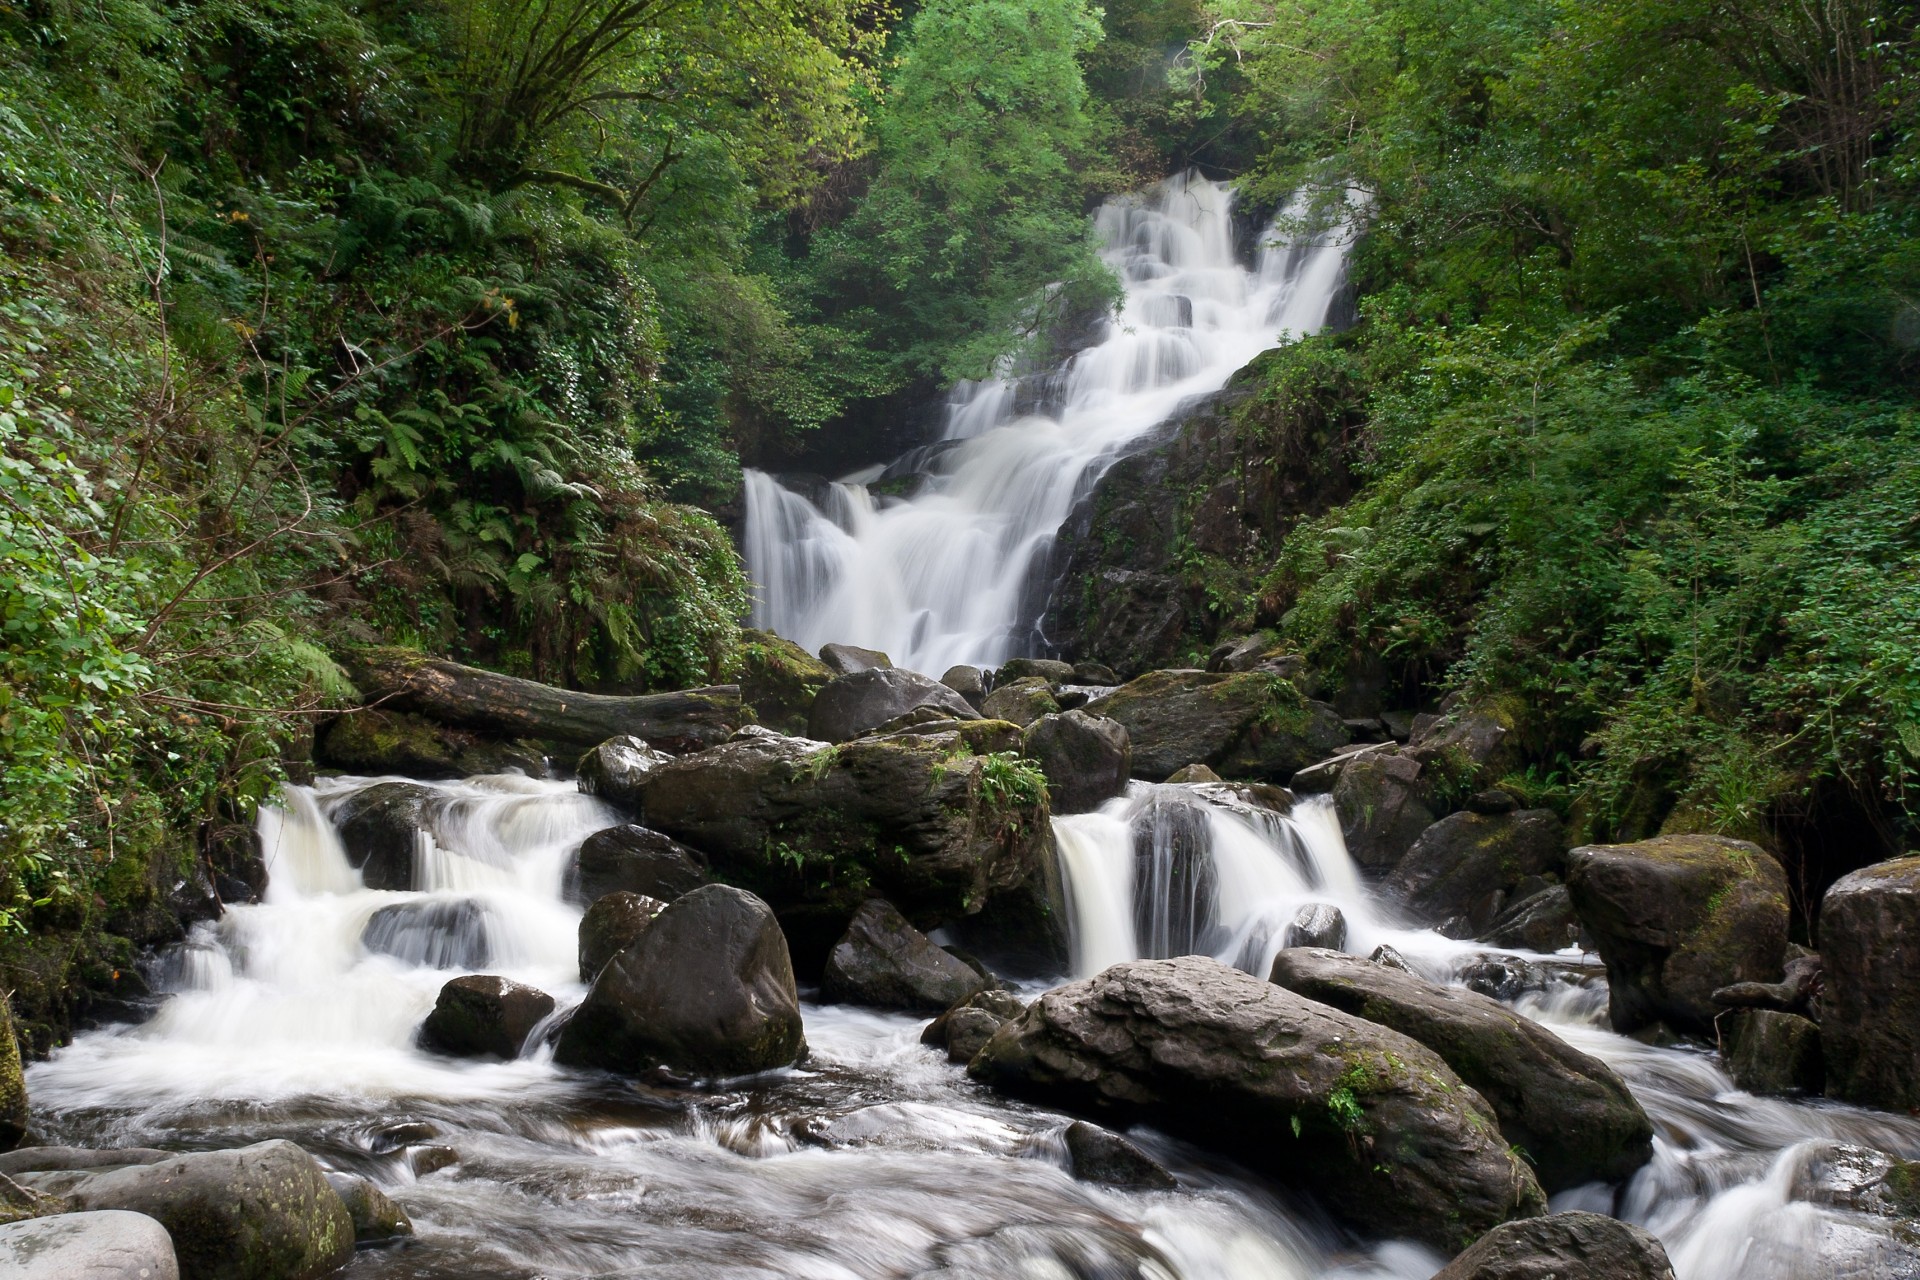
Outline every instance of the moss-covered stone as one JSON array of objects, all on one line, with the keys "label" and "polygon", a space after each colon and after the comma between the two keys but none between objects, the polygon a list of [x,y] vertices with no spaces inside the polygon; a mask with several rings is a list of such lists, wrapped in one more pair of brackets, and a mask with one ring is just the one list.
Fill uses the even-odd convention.
[{"label": "moss-covered stone", "polygon": [[996,686],[985,698],[981,706],[982,714],[990,718],[1004,720],[1024,727],[1045,716],[1058,713],[1061,708],[1052,693],[1048,680],[1041,676],[1024,676]]},{"label": "moss-covered stone", "polygon": [[0,999],[0,1152],[15,1148],[27,1133],[29,1121],[28,1097],[24,1077],[23,1060],[10,1009],[4,999]]},{"label": "moss-covered stone", "polygon": [[728,677],[740,685],[743,703],[752,710],[758,723],[786,734],[803,735],[806,731],[808,715],[817,692],[835,677],[836,673],[797,644],[771,632],[745,629]]},{"label": "moss-covered stone", "polygon": [[438,723],[419,715],[369,707],[341,716],[324,727],[315,738],[315,763],[324,768],[368,776],[396,775],[431,780],[513,771],[540,777],[546,770],[547,749],[531,741],[502,738]]},{"label": "moss-covered stone", "polygon": [[1920,854],[1877,864],[1844,876],[1824,895],[1819,922],[1819,941],[1825,969],[1821,1027],[1827,1070],[1827,1092],[1835,1097],[1896,1110],[1920,1109],[1920,943]]},{"label": "moss-covered stone", "polygon": [[1328,755],[1349,737],[1337,714],[1323,704],[1308,702],[1291,682],[1265,672],[1213,673],[1189,670],[1162,670],[1140,676],[1099,701],[1092,709],[1126,727],[1131,741],[1133,776],[1157,782],[1190,764],[1206,764],[1225,778],[1283,782],[1299,769]]}]

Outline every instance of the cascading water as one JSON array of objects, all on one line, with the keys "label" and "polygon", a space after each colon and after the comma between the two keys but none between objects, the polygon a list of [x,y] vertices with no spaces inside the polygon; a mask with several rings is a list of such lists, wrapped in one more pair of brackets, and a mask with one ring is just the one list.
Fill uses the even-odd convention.
[{"label": "cascading water", "polygon": [[1125,301],[1096,342],[1042,381],[1044,410],[1025,409],[1031,397],[1006,378],[960,386],[949,401],[943,448],[931,452],[912,498],[880,499],[855,478],[830,485],[815,503],[759,471],[746,474],[745,558],[758,592],[752,621],[814,650],[833,640],[873,646],[913,669],[937,674],[960,661],[992,666],[1028,647],[1038,608],[1033,575],[1045,568],[1055,537],[1081,491],[1132,444],[1194,397],[1215,391],[1260,351],[1323,327],[1343,282],[1350,228],[1285,241],[1269,226],[1248,269],[1236,256],[1231,189],[1197,177],[1172,179],[1144,197],[1112,200],[1096,216],[1104,257],[1125,283]]}]

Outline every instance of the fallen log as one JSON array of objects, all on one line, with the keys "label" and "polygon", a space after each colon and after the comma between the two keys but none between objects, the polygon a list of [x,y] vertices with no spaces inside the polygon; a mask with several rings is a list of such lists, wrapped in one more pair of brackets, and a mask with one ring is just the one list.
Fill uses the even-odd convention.
[{"label": "fallen log", "polygon": [[740,688],[733,684],[657,694],[622,696],[581,693],[394,648],[373,648],[353,654],[344,663],[369,704],[410,712],[453,726],[590,747],[622,733],[634,735],[663,750],[677,754],[700,750],[726,740],[743,722]]}]

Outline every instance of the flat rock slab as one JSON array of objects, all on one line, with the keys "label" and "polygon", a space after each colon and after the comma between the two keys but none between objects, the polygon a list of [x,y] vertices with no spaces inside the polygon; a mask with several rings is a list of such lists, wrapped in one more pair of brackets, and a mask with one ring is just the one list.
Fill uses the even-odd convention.
[{"label": "flat rock slab", "polygon": [[12,1280],[180,1280],[181,1275],[169,1233],[154,1217],[116,1209],[55,1215],[0,1226],[0,1272]]}]

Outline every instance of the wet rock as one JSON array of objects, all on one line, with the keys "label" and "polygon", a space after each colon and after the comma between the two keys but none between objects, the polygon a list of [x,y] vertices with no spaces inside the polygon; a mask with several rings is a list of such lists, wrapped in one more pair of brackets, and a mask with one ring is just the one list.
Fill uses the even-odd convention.
[{"label": "wet rock", "polygon": [[809,736],[817,740],[836,743],[857,739],[920,707],[931,707],[955,719],[970,720],[981,717],[963,697],[948,687],[918,673],[890,667],[866,669],[836,678],[820,691],[809,714]]},{"label": "wet rock", "polygon": [[940,682],[960,695],[977,711],[982,707],[987,691],[984,673],[978,667],[961,664],[949,668],[942,676]]},{"label": "wet rock", "polygon": [[823,646],[819,656],[821,663],[836,676],[848,675],[870,670],[890,669],[894,666],[887,654],[878,651],[844,644],[831,643]]},{"label": "wet rock", "polygon": [[705,851],[718,877],[755,892],[775,907],[809,970],[815,972],[861,902],[882,895],[918,926],[928,927],[979,912],[994,898],[1043,877],[1051,863],[1051,830],[1042,774],[1010,757],[977,755],[976,741],[989,744],[1017,730],[997,722],[974,721],[943,732],[864,738],[835,748],[813,741],[772,736],[745,738],[678,761],[649,775],[642,800],[648,826]]},{"label": "wet rock", "polygon": [[958,1003],[930,1022],[921,1035],[921,1043],[947,1049],[950,1062],[969,1063],[1001,1025],[1024,1012],[1027,1005],[1012,993],[996,988],[979,992]]},{"label": "wet rock", "polygon": [[1131,773],[1131,741],[1125,727],[1111,719],[1077,710],[1042,716],[1028,727],[1022,739],[1022,752],[1037,763],[1047,778],[1051,809],[1054,814],[1090,813],[1108,800],[1124,793]]},{"label": "wet rock", "polygon": [[554,1060],[564,1065],[638,1074],[660,1070],[691,1077],[735,1076],[792,1064],[805,1052],[801,1017],[787,943],[771,910],[756,896],[731,886],[708,885],[671,903],[635,943],[604,966],[558,1040]]},{"label": "wet rock", "polygon": [[1333,951],[1305,948],[1280,951],[1273,964],[1272,981],[1298,994],[1397,1031],[1430,1048],[1493,1108],[1503,1134],[1534,1167],[1543,1187],[1551,1193],[1595,1180],[1622,1180],[1646,1163],[1652,1156],[1652,1123],[1615,1072],[1600,1060],[1580,1052],[1538,1024],[1490,999]]},{"label": "wet rock", "polygon": [[173,1242],[163,1224],[142,1213],[110,1210],[53,1215],[0,1225],[0,1271],[14,1280],[181,1280]]},{"label": "wet rock", "polygon": [[1203,764],[1189,764],[1177,770],[1166,779],[1168,785],[1219,784],[1225,782],[1217,772]]},{"label": "wet rock", "polygon": [[1557,871],[1563,864],[1565,848],[1562,824],[1551,810],[1526,810],[1498,816],[1464,812],[1449,815],[1426,829],[1385,881],[1385,892],[1418,920],[1435,924],[1457,916],[1465,919],[1467,937],[1489,928],[1506,903],[1506,894],[1523,878]]},{"label": "wet rock", "polygon": [[234,1150],[187,1154],[153,1164],[123,1168],[85,1178],[67,1193],[76,1207],[85,1211],[120,1209],[157,1219],[171,1238],[183,1280],[311,1280],[344,1265],[354,1252],[354,1227],[346,1207],[311,1156],[292,1142],[273,1140]]},{"label": "wet rock", "polygon": [[1577,918],[1595,942],[1608,971],[1612,1025],[1625,1034],[1662,1021],[1679,1033],[1709,1037],[1717,1010],[1713,991],[1743,981],[1775,982],[1782,976],[1788,921],[1786,881],[1779,863],[1755,845],[1718,836],[1670,834],[1631,844],[1578,847],[1568,855],[1568,885]]},{"label": "wet rock", "polygon": [[1080,685],[1108,688],[1118,686],[1121,682],[1118,676],[1110,667],[1094,662],[1078,662],[1072,666],[1072,681]]},{"label": "wet rock", "polygon": [[1495,946],[1544,952],[1558,951],[1576,942],[1579,927],[1574,915],[1569,891],[1562,885],[1554,885],[1512,903],[1493,921],[1481,939]]},{"label": "wet rock", "polygon": [[29,1125],[29,1107],[21,1052],[10,1006],[5,996],[0,996],[0,1152],[10,1152],[26,1137]]},{"label": "wet rock", "polygon": [[1541,1212],[1545,1202],[1531,1171],[1508,1150],[1491,1110],[1431,1051],[1407,1037],[1202,957],[1117,964],[1094,978],[1053,989],[998,1031],[969,1067],[970,1074],[997,1087],[1054,1106],[1147,1123],[1228,1154],[1281,1181],[1314,1193],[1363,1231],[1419,1240],[1450,1252],[1507,1218]]},{"label": "wet rock", "polygon": [[1004,720],[1025,727],[1042,717],[1058,713],[1061,709],[1046,680],[1037,677],[1026,677],[996,687],[986,696],[980,712],[989,719]]},{"label": "wet rock", "polygon": [[784,733],[805,733],[812,703],[820,690],[838,673],[791,641],[770,632],[750,629],[742,631],[735,669],[728,674],[740,685],[742,699],[760,724]]},{"label": "wet rock", "polygon": [[1832,1208],[1906,1219],[1920,1219],[1920,1163],[1908,1162],[1871,1148],[1834,1141],[1808,1143],[1800,1152],[1791,1193],[1793,1199]]},{"label": "wet rock", "polygon": [[1715,1022],[1722,1059],[1736,1087],[1759,1095],[1820,1094],[1825,1086],[1819,1025],[1802,1016],[1762,1009],[1735,1009],[1720,1013]]},{"label": "wet rock", "polygon": [[1824,963],[1818,954],[1789,944],[1783,979],[1777,983],[1745,982],[1714,990],[1712,998],[1717,1005],[1727,1008],[1755,1008],[1811,1016],[1814,1002],[1824,989]]},{"label": "wet rock", "polygon": [[575,767],[578,787],[583,794],[597,797],[630,812],[637,807],[639,782],[654,768],[674,758],[654,748],[640,738],[630,735],[621,735],[602,742],[579,757]]},{"label": "wet rock", "polygon": [[1834,884],[1824,896],[1819,921],[1819,935],[1825,970],[1821,1024],[1830,1096],[1894,1110],[1920,1109],[1920,947],[1913,941],[1920,936],[1920,856],[1909,856],[1854,871]]},{"label": "wet rock", "polygon": [[1307,947],[1340,950],[1344,945],[1347,933],[1347,925],[1343,915],[1338,908],[1327,904],[1309,904],[1301,908],[1287,927],[1283,936],[1283,948]]},{"label": "wet rock", "polygon": [[944,1010],[982,990],[989,982],[977,971],[942,949],[909,923],[890,903],[875,898],[860,905],[846,932],[829,955],[822,983],[822,999],[830,1003],[853,1003],[874,1007],[929,1011]]},{"label": "wet rock", "polygon": [[625,825],[596,831],[582,843],[575,865],[571,895],[576,902],[591,903],[608,894],[623,891],[668,902],[710,881],[702,856],[661,833],[636,825]]},{"label": "wet rock", "polygon": [[616,891],[597,898],[583,916],[578,933],[578,959],[581,981],[590,983],[608,961],[635,941],[668,904],[664,900],[625,891]]},{"label": "wet rock", "polygon": [[1369,957],[1369,962],[1402,972],[1412,972],[1411,967],[1402,955],[1390,945],[1383,944],[1376,947]]},{"label": "wet rock", "polygon": [[1386,710],[1381,712],[1380,719],[1388,735],[1397,742],[1405,743],[1412,737],[1415,712],[1406,710]]},{"label": "wet rock", "polygon": [[1007,661],[996,671],[993,682],[995,688],[1022,679],[1037,679],[1050,684],[1070,682],[1074,679],[1075,669],[1071,663],[1051,659],[1031,658],[1015,658]]},{"label": "wet rock", "polygon": [[407,1165],[416,1178],[422,1178],[439,1171],[457,1166],[460,1162],[459,1154],[454,1148],[444,1145],[423,1145],[409,1148],[407,1152]]},{"label": "wet rock", "polygon": [[346,1174],[328,1173],[326,1177],[346,1208],[353,1225],[356,1246],[377,1245],[412,1236],[414,1228],[409,1216],[381,1190],[367,1179]]},{"label": "wet rock", "polygon": [[440,1128],[431,1122],[414,1120],[388,1123],[377,1126],[369,1135],[369,1149],[375,1154],[388,1154],[427,1140],[440,1135]]},{"label": "wet rock", "polygon": [[80,1148],[61,1146],[19,1148],[0,1157],[0,1175],[10,1176],[51,1171],[90,1170],[156,1163],[173,1157],[178,1153],[150,1148]]},{"label": "wet rock", "polygon": [[1396,867],[1435,819],[1424,801],[1420,764],[1394,752],[1379,751],[1345,757],[1331,788],[1337,813],[1350,856],[1364,869],[1381,872]]},{"label": "wet rock", "polygon": [[493,954],[491,917],[487,906],[474,900],[402,902],[374,911],[363,931],[360,943],[371,953],[390,955],[410,965],[442,969],[478,969],[490,964]]},{"label": "wet rock", "polygon": [[422,1047],[448,1056],[517,1059],[532,1029],[555,1010],[555,998],[537,989],[496,975],[467,975],[444,983],[434,1007],[422,1025],[420,1036]]},{"label": "wet rock", "polygon": [[536,742],[500,738],[439,723],[418,715],[378,708],[362,708],[333,720],[316,735],[313,760],[320,766],[363,776],[397,775],[430,780],[450,780],[474,775],[518,771],[537,777],[546,773],[545,751]]},{"label": "wet rock", "polygon": [[1337,716],[1322,704],[1308,702],[1291,683],[1263,672],[1229,674],[1170,670],[1147,673],[1098,702],[1100,713],[1125,725],[1133,744],[1133,776],[1147,780],[1163,779],[1189,764],[1204,763],[1224,777],[1283,782],[1297,770],[1332,753],[1346,738]]},{"label": "wet rock", "polygon": [[437,797],[430,788],[409,783],[381,783],[350,794],[331,810],[329,816],[338,833],[349,863],[359,869],[367,888],[404,891],[412,889],[415,855],[420,832],[429,829],[429,817]]},{"label": "wet rock", "polygon": [[1506,1223],[1489,1232],[1435,1276],[1433,1280],[1673,1280],[1674,1273],[1663,1247],[1652,1235],[1633,1225],[1596,1213],[1573,1212]]},{"label": "wet rock", "polygon": [[70,1206],[63,1198],[38,1188],[17,1182],[4,1174],[0,1174],[0,1223],[22,1221],[66,1212]]},{"label": "wet rock", "polygon": [[1077,1180],[1135,1190],[1172,1190],[1178,1185],[1172,1175],[1137,1146],[1120,1135],[1084,1121],[1075,1121],[1067,1126],[1063,1136],[1068,1152],[1070,1169]]}]

